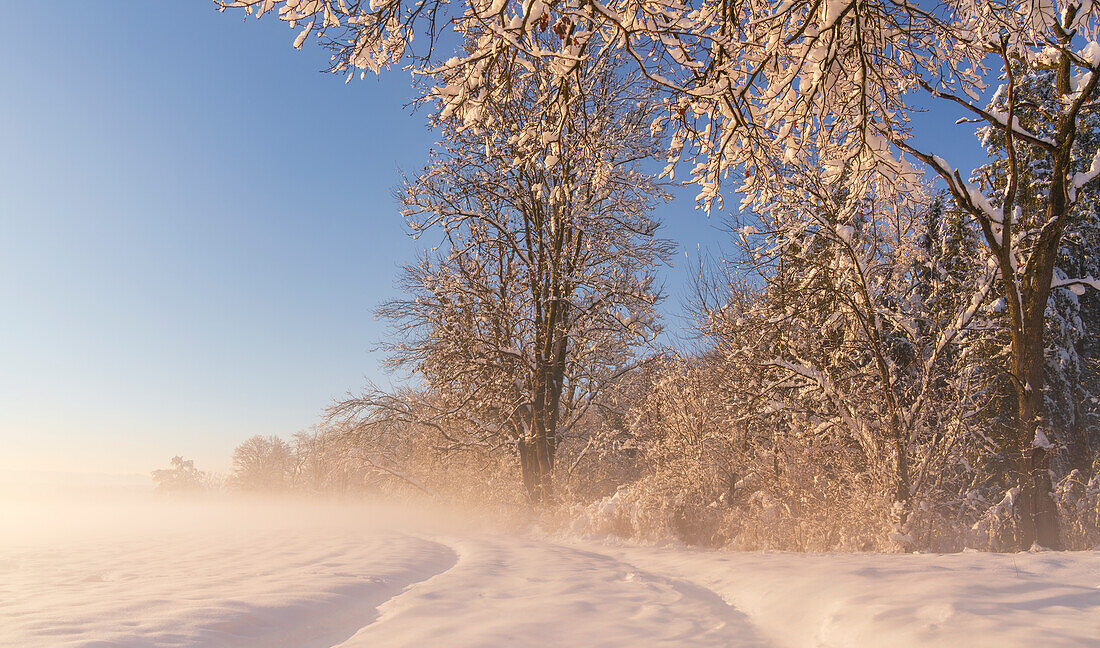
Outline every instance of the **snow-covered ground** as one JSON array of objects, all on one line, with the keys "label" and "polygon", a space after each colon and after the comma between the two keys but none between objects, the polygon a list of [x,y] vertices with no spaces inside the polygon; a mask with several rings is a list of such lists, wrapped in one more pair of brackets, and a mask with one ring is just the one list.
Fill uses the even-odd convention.
[{"label": "snow-covered ground", "polygon": [[672,548],[646,548],[487,530],[484,524],[434,512],[411,516],[383,508],[292,505],[44,504],[0,505],[0,647],[104,646],[321,647],[654,646],[747,647],[878,646],[1100,646],[1100,552],[999,555],[816,555],[712,552]]}]

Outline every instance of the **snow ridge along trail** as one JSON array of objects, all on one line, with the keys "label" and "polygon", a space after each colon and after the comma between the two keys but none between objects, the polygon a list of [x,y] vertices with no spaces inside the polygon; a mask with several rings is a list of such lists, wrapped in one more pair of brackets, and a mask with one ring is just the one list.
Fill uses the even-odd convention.
[{"label": "snow ridge along trail", "polygon": [[513,538],[469,537],[456,540],[440,540],[458,552],[459,560],[453,568],[414,586],[380,606],[382,616],[340,646],[344,648],[379,646],[445,646],[452,648],[535,646],[606,647],[631,645],[712,648],[752,648],[768,646],[748,618],[711,591],[684,580],[655,575],[601,553],[539,541]]},{"label": "snow ridge along trail", "polygon": [[412,516],[377,507],[157,505],[117,507],[13,507],[0,502],[0,648],[155,648],[188,647],[235,648],[598,648],[602,647],[753,648],[900,648],[921,646],[1014,647],[1100,647],[1100,552],[1019,554],[879,555],[709,552],[582,543],[471,529],[473,522],[441,522],[446,512]]}]

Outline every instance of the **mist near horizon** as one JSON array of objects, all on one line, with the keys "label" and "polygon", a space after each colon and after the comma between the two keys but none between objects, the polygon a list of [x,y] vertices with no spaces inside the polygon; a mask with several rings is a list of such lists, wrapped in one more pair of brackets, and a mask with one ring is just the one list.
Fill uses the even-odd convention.
[{"label": "mist near horizon", "polygon": [[[1042,637],[1052,646],[1082,646],[1100,631],[1097,554],[927,555],[752,553],[693,551],[677,545],[654,548],[622,542],[519,509],[457,508],[415,499],[337,501],[330,497],[280,496],[233,497],[223,494],[181,498],[160,496],[0,498],[0,646],[156,648],[195,646],[289,648],[446,646],[450,648],[608,646],[637,645],[717,648],[825,645],[877,647],[940,645],[962,635],[975,647],[1028,646]],[[792,592],[798,592],[797,614],[792,614]]]}]

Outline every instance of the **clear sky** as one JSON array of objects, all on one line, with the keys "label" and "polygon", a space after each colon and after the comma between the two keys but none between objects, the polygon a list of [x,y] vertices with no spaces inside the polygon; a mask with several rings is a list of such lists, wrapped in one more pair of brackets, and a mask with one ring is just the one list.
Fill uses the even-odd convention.
[{"label": "clear sky", "polygon": [[[433,139],[422,114],[409,113],[409,75],[398,71],[345,85],[341,78],[318,73],[328,58],[316,48],[297,53],[290,46],[296,33],[270,17],[242,22],[242,14],[217,14],[211,2],[71,3],[30,3],[20,7],[19,21],[0,41],[0,470],[146,473],[182,453],[202,469],[226,471],[233,446],[254,433],[287,435],[310,426],[330,400],[371,380],[387,384],[372,349],[386,331],[372,316],[373,306],[394,295],[394,272],[416,253],[390,194],[401,169],[418,169]],[[692,253],[721,239],[714,226],[685,198],[661,210],[667,234]],[[665,275],[673,313],[686,293],[690,265],[680,252],[677,268]],[[943,142],[966,134],[943,122]]]}]

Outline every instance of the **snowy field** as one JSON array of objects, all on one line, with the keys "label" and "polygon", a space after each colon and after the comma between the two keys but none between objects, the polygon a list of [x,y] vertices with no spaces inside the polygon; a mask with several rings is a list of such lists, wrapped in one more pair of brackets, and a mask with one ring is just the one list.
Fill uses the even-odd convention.
[{"label": "snowy field", "polygon": [[645,548],[527,533],[490,531],[485,524],[426,512],[414,516],[379,507],[269,505],[69,504],[36,503],[0,504],[0,647],[156,647],[185,646],[291,648],[331,647],[696,646],[703,647],[1100,646],[1100,552],[999,555],[805,555],[781,553],[722,553],[673,548]]}]

